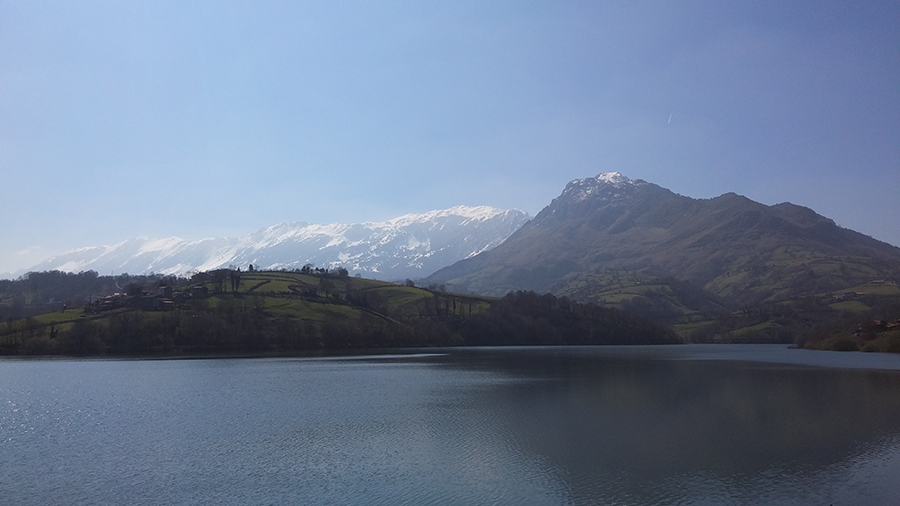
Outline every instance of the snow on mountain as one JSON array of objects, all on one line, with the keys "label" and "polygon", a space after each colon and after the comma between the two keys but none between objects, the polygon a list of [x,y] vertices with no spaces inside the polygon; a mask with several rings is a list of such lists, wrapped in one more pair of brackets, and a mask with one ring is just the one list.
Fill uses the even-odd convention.
[{"label": "snow on mountain", "polygon": [[561,196],[576,201],[582,201],[603,190],[620,190],[630,187],[635,187],[647,184],[645,181],[637,179],[631,179],[618,172],[604,172],[592,178],[578,179],[571,181],[566,187]]},{"label": "snow on mountain", "polygon": [[184,274],[230,266],[246,266],[250,264],[263,269],[297,269],[308,263],[318,267],[334,268],[339,266],[374,278],[392,280],[423,277],[443,267],[497,246],[530,219],[526,213],[516,210],[502,210],[487,206],[458,206],[448,209],[400,216],[386,221],[351,224],[332,224],[284,223],[260,229],[247,235],[235,238],[211,238],[192,241],[176,237],[153,239],[145,237],[132,238],[114,245],[81,248],[69,251],[33,266],[29,271],[59,270],[73,272],[94,270],[101,274],[122,273],[140,274],[145,273]]},{"label": "snow on mountain", "polygon": [[625,185],[639,185],[646,182],[642,180],[635,180],[627,177],[616,171],[617,172],[606,172],[598,174],[594,179],[600,182],[618,187]]}]

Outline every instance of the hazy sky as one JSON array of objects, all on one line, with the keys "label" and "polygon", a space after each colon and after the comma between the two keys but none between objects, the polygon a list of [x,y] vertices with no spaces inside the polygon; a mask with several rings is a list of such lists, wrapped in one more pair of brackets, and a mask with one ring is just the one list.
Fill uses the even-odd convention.
[{"label": "hazy sky", "polygon": [[134,236],[198,238],[241,234],[281,222],[359,222],[463,204],[518,208],[535,215],[572,180],[611,170],[652,182],[689,197],[707,198],[732,191],[769,205],[785,201],[807,206],[845,226],[900,246],[900,1],[712,1],[708,2],[518,1],[303,2],[151,1],[0,1],[0,273],[31,266],[47,256],[75,247],[115,243]]}]

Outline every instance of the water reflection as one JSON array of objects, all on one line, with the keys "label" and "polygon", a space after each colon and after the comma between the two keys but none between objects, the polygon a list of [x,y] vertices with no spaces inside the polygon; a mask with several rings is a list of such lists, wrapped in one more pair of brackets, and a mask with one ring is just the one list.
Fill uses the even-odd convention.
[{"label": "water reflection", "polygon": [[900,492],[890,479],[861,484],[860,466],[870,473],[887,462],[898,464],[898,437],[900,426],[900,373],[745,362],[672,360],[664,355],[635,358],[635,354],[604,353],[595,349],[523,350],[470,351],[464,359],[447,358],[446,366],[470,370],[501,371],[522,381],[496,383],[479,403],[505,414],[504,424],[523,451],[545,458],[565,476],[576,503],[591,503],[599,499],[630,504],[669,503],[686,494],[692,501],[718,503],[713,496],[751,505],[764,496],[769,504],[803,504],[812,499],[835,501],[853,493],[838,486],[856,483],[857,493],[897,500]]},{"label": "water reflection", "polygon": [[900,466],[900,372],[798,365],[796,356],[835,361],[832,355],[795,355],[776,348],[753,348],[757,362],[737,361],[717,348],[626,348],[452,349],[435,353],[368,357],[130,362],[0,361],[0,497],[9,504],[615,504],[893,504],[900,498],[895,472]]}]

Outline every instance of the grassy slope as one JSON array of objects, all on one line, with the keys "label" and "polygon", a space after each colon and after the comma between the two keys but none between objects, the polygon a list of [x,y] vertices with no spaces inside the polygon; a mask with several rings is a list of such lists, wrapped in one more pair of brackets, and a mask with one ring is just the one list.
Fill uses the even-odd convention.
[{"label": "grassy slope", "polygon": [[[864,283],[834,292],[820,292],[800,298],[790,298],[762,304],[759,310],[724,312],[708,300],[698,300],[692,293],[646,273],[606,271],[569,279],[555,290],[557,294],[618,309],[656,311],[656,316],[672,325],[677,334],[686,340],[724,342],[783,339],[800,324],[840,316],[844,327],[817,331],[826,333],[839,330],[848,336],[853,330],[847,323],[874,317],[894,319],[889,313],[892,307],[900,311],[900,287],[892,283]],[[209,307],[238,303],[250,307],[260,307],[269,317],[293,319],[319,326],[326,322],[340,321],[364,324],[374,318],[402,325],[435,313],[436,298],[443,307],[462,315],[486,311],[494,299],[490,297],[432,292],[424,289],[362,278],[328,278],[332,286],[328,298],[324,297],[320,276],[283,272],[243,273],[238,293],[215,294],[201,302]],[[108,328],[111,318],[125,310],[82,317],[82,308],[44,314],[31,318],[0,323],[0,345],[31,335],[70,331],[76,322],[87,321]],[[771,262],[794,262],[802,260],[822,274],[841,268],[845,274],[854,267],[836,266],[830,262],[813,263],[800,252],[787,252]],[[334,298],[345,300],[350,297],[367,296],[367,307],[335,303]],[[145,312],[148,321],[162,321],[167,313]],[[214,286],[208,284],[211,294]]]},{"label": "grassy slope", "polygon": [[[195,283],[174,287],[172,311],[145,311],[126,307],[82,316],[71,311],[6,322],[0,328],[0,354],[43,355],[55,354],[94,355],[178,354],[248,352],[255,353],[313,349],[472,345],[648,344],[677,343],[677,337],[668,329],[622,312],[529,292],[519,292],[500,299],[459,294],[357,278],[278,272],[240,273],[241,283],[231,292],[231,283],[205,284],[214,295],[198,298],[189,297]],[[120,301],[127,305],[141,300],[125,298]]]},{"label": "grassy slope", "polygon": [[723,274],[708,282],[703,288],[718,297],[752,303],[778,302],[806,295],[846,289],[847,284],[863,284],[877,277],[878,273],[869,264],[871,260],[846,256],[842,257],[815,253],[802,247],[784,246],[777,248],[767,256],[761,256],[757,253],[751,252],[734,260]]},{"label": "grassy slope", "polygon": [[553,292],[560,295],[638,314],[666,324],[683,325],[708,319],[713,316],[725,313],[723,306],[717,300],[686,284],[670,279],[662,279],[645,272],[635,271],[602,271],[573,277],[554,287]]},{"label": "grassy slope", "polygon": [[[300,320],[317,325],[336,321],[357,323],[373,317],[398,324],[397,318],[407,320],[420,317],[431,308],[425,301],[436,298],[435,293],[425,289],[363,278],[343,277],[328,277],[329,290],[326,298],[321,276],[289,272],[243,272],[237,293],[231,293],[228,283],[224,292],[216,293],[213,283],[205,284],[211,294],[207,299],[190,302],[200,307],[215,308],[230,304],[242,304],[246,307],[260,308],[270,317]],[[84,315],[84,308],[79,308],[45,314],[30,318],[0,323],[0,346],[36,335],[49,335],[53,332],[67,332],[78,322],[87,322],[106,327],[110,326],[110,318],[138,310],[120,309],[104,313]],[[458,313],[469,315],[485,311],[494,299],[487,297],[441,293],[441,297],[452,302]],[[364,297],[373,302],[370,307],[361,307],[338,302],[347,299],[348,295],[352,297]],[[140,312],[142,317],[151,320],[163,320],[168,312]],[[185,285],[175,290],[188,289]]]},{"label": "grassy slope", "polygon": [[[870,267],[852,257],[838,258],[815,254],[802,247],[778,247],[768,258],[749,253],[735,260],[727,271],[704,286],[702,292],[692,292],[670,279],[661,279],[643,271],[605,271],[572,276],[553,288],[553,293],[639,314],[670,325],[685,340],[724,342],[793,340],[797,337],[798,329],[830,321],[845,334],[851,333],[857,324],[868,318],[894,318],[891,307],[900,311],[900,287],[891,282],[873,283],[878,274]],[[718,300],[744,300],[734,306],[726,312]],[[848,287],[853,281],[859,284]]]},{"label": "grassy slope", "polygon": [[[363,296],[376,301],[385,314],[406,316],[417,315],[422,301],[433,298],[434,294],[429,290],[370,279],[350,277],[325,277],[333,286],[326,297],[321,284],[323,277],[290,272],[256,272],[242,274],[240,286],[236,295],[228,292],[212,295],[208,300],[209,304],[214,305],[233,297],[254,301],[259,300],[267,313],[274,316],[297,318],[304,320],[319,322],[335,318],[359,319],[363,314],[377,314],[379,308],[368,309],[347,305],[333,304],[334,299],[346,300],[347,296]],[[466,309],[471,305],[474,312],[485,310],[489,305],[492,298],[452,294],[452,297],[460,301],[467,301]],[[206,284],[212,294],[214,287],[210,284]],[[317,296],[309,296],[310,290],[315,291]]]},{"label": "grassy slope", "polygon": [[[745,340],[768,340],[766,336],[785,335],[789,329],[795,340],[799,337],[801,341],[836,341],[838,337],[846,338],[854,332],[858,325],[870,319],[893,319],[900,316],[900,287],[892,283],[868,283],[834,292],[822,292],[807,296],[787,299],[760,305],[756,315],[753,310],[735,311],[726,318],[717,318],[674,325],[675,333],[689,341],[691,336],[706,335],[716,342],[729,342]],[[796,336],[798,326],[809,328],[807,335]]]}]

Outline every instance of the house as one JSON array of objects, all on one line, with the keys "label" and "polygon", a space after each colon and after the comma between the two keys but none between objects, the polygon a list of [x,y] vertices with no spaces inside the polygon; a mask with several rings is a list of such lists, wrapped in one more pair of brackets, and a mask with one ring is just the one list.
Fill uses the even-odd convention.
[{"label": "house", "polygon": [[138,309],[146,311],[160,311],[173,310],[175,306],[172,300],[165,298],[153,296],[137,296],[128,299],[128,307],[132,307]]}]

